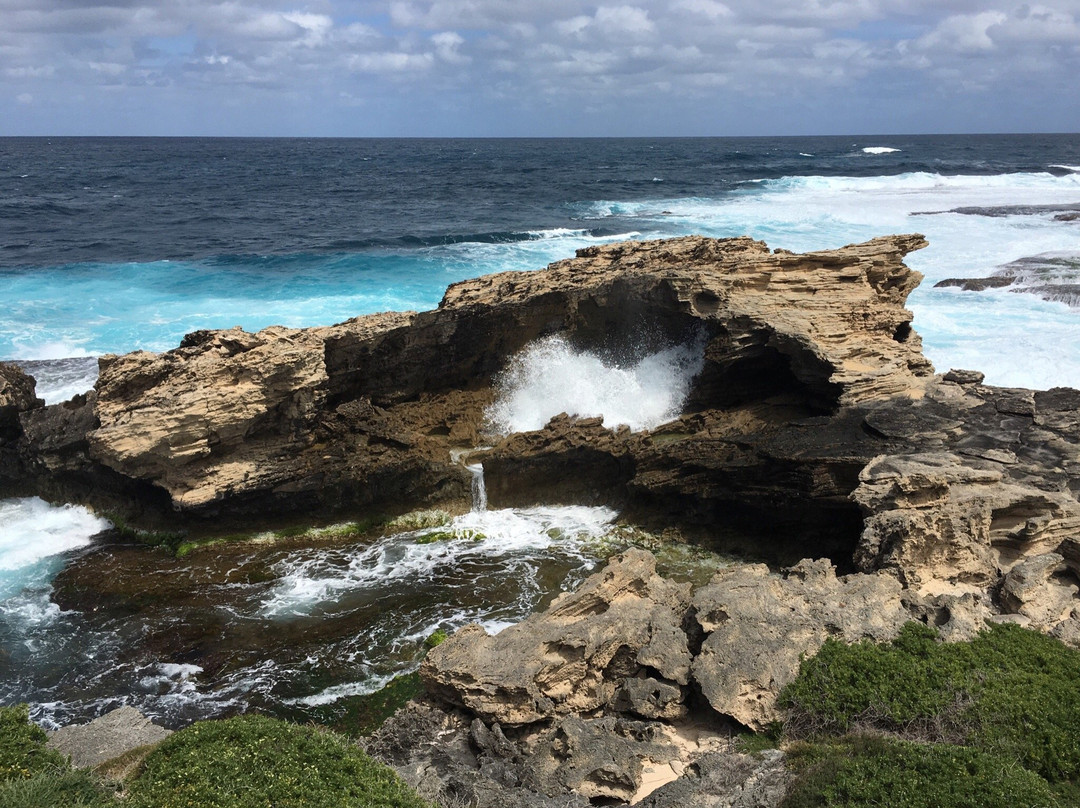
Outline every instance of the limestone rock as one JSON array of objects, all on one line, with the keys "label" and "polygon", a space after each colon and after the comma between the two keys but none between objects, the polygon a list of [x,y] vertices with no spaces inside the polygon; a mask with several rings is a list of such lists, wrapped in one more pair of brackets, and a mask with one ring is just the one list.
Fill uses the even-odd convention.
[{"label": "limestone rock", "polygon": [[640,789],[645,760],[669,760],[677,757],[677,750],[666,743],[658,726],[614,717],[585,719],[575,716],[565,716],[558,719],[550,730],[541,732],[529,742],[529,754],[523,758],[525,766],[524,786],[553,797],[569,792],[579,794],[592,802],[600,800],[617,800],[629,802]]},{"label": "limestone rock", "polygon": [[0,425],[5,425],[11,421],[12,417],[22,412],[44,406],[44,401],[35,395],[36,382],[33,377],[29,376],[16,365],[0,362]]},{"label": "limestone rock", "polygon": [[708,585],[695,593],[693,603],[698,621],[706,635],[692,668],[693,678],[714,710],[758,731],[780,717],[775,702],[781,689],[796,677],[802,657],[813,655],[830,636],[850,643],[863,639],[878,641],[891,640],[911,617],[902,604],[900,583],[884,574],[836,576],[834,567],[826,560],[804,560],[782,576],[770,572],[764,565],[735,567],[719,572]]},{"label": "limestone rock", "polygon": [[[130,477],[152,480],[166,489],[180,508],[202,505],[245,482],[272,474],[277,463],[261,463],[262,459],[302,446],[316,412],[324,405],[326,374],[320,342],[313,333],[275,327],[252,335],[237,328],[219,332],[199,332],[189,335],[178,349],[161,355],[144,352],[101,358],[97,410],[100,426],[88,434],[91,450],[98,461]],[[247,457],[230,457],[229,462],[215,463],[214,458],[246,448]],[[263,443],[259,456],[249,451],[256,441]],[[274,422],[265,433],[259,426],[272,418]]]},{"label": "limestone rock", "polygon": [[1027,618],[1032,627],[1047,630],[1055,628],[1061,623],[1069,619],[1076,604],[1076,596],[1080,586],[1054,579],[1054,574],[1062,564],[1064,557],[1056,553],[1047,553],[1028,558],[1014,566],[1005,576],[999,592],[999,598],[1004,612],[1019,614]]},{"label": "limestone rock", "polygon": [[[430,651],[419,671],[428,691],[442,700],[464,707],[487,722],[521,725],[571,713],[583,713],[614,704],[627,678],[649,678],[675,688],[688,684],[691,658],[682,624],[689,601],[689,586],[671,583],[655,574],[655,559],[645,551],[629,550],[573,592],[559,596],[548,610],[491,636],[480,626],[467,626]],[[681,701],[664,689],[661,710],[677,710]]]},{"label": "limestone rock", "polygon": [[[169,353],[105,357],[83,432],[69,443],[86,443],[87,452],[66,455],[60,466],[37,432],[22,441],[20,451],[39,480],[82,486],[78,495],[92,499],[97,477],[136,500],[152,489],[166,494],[169,509],[197,518],[245,511],[262,515],[320,509],[416,507],[466,496],[469,476],[449,461],[449,449],[478,445],[484,407],[492,398],[494,380],[515,353],[537,338],[558,333],[576,346],[601,351],[633,347],[646,352],[700,337],[706,360],[687,407],[697,411],[790,393],[801,409],[819,412],[895,396],[918,397],[931,371],[903,304],[920,276],[903,265],[903,255],[926,244],[920,236],[895,236],[805,256],[779,251],[747,238],[716,240],[697,237],[599,246],[537,272],[502,273],[452,285],[434,312],[371,315],[326,328],[300,330],[274,327],[252,335],[237,329],[195,332]],[[583,458],[596,467],[598,486],[578,490],[595,500],[624,494],[635,465],[621,449],[582,454],[580,440],[562,456]]]},{"label": "limestone rock", "polygon": [[962,385],[977,384],[981,384],[986,376],[982,372],[973,370],[956,369],[952,369],[943,375],[943,380],[947,382],[951,382]]},{"label": "limestone rock", "polygon": [[171,731],[154,724],[137,709],[129,706],[125,706],[113,710],[86,724],[66,726],[49,734],[47,745],[70,758],[73,768],[93,768],[138,747],[159,743],[170,735]]},{"label": "limestone rock", "polygon": [[0,481],[4,478],[17,479],[24,474],[23,466],[18,457],[17,444],[23,434],[19,415],[44,406],[44,401],[35,396],[36,381],[14,364],[0,363]]},{"label": "limestone rock", "polygon": [[656,791],[637,804],[642,808],[777,808],[781,803],[794,776],[785,763],[785,755],[778,750],[768,750],[759,757],[730,752],[716,752],[700,757],[686,775]]}]

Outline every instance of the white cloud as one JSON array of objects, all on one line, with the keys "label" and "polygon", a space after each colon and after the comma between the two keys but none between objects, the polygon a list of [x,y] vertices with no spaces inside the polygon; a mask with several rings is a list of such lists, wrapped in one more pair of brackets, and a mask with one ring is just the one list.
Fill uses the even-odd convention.
[{"label": "white cloud", "polygon": [[471,58],[459,52],[460,47],[465,43],[465,39],[455,32],[442,32],[431,37],[431,41],[435,47],[435,54],[445,63],[459,65],[468,63]]},{"label": "white cloud", "polygon": [[594,25],[606,32],[633,34],[647,34],[655,30],[655,25],[649,18],[648,11],[638,7],[622,5],[624,6],[602,6],[597,9],[594,19]]},{"label": "white cloud", "polygon": [[712,20],[731,18],[734,14],[730,7],[716,0],[680,0],[674,5],[675,9],[703,17]]},{"label": "white cloud", "polygon": [[30,105],[33,101],[33,95],[29,93],[22,93],[16,96],[16,101],[20,104],[25,105]]},{"label": "white cloud", "polygon": [[402,73],[424,71],[430,68],[434,62],[434,56],[429,53],[417,54],[401,52],[380,52],[378,53],[354,54],[348,58],[347,63],[350,70],[362,72],[379,73]]},{"label": "white cloud", "polygon": [[1029,95],[1060,88],[1046,106],[1061,108],[1080,71],[1080,0],[836,0],[529,0],[207,0],[0,0],[0,84],[11,96],[30,89],[40,97],[72,97],[104,86],[163,87],[213,98],[208,88],[235,86],[257,91],[262,103],[290,103],[288,99],[320,97],[330,107],[341,98],[373,108],[372,98],[423,99],[453,90],[457,109],[479,108],[494,98],[509,99],[527,114],[527,98],[552,97],[576,109],[631,110],[651,96],[654,103],[640,108],[638,117],[663,122],[665,105],[766,97],[800,102],[838,84],[872,97],[884,80],[894,92],[908,92],[908,105],[926,104],[927,90],[943,98],[952,93],[986,92],[996,104],[1031,76]]},{"label": "white cloud", "polygon": [[994,46],[994,41],[989,32],[991,28],[999,25],[1007,19],[1006,15],[999,11],[990,11],[972,15],[958,15],[949,17],[942,21],[929,33],[916,42],[917,47],[927,51],[944,49],[948,51],[971,54],[992,50]]}]

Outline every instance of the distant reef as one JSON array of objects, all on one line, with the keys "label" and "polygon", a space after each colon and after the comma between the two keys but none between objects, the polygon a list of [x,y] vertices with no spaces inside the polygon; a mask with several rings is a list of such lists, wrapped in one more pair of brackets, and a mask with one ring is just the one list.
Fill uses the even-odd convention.
[{"label": "distant reef", "polygon": [[[777,805],[787,775],[776,756],[726,760],[724,773],[709,774],[723,745],[687,722],[707,720],[763,731],[780,717],[779,692],[828,639],[891,641],[911,619],[935,628],[944,640],[968,640],[989,623],[1017,623],[1076,645],[1080,642],[1080,391],[1062,388],[1045,391],[988,387],[977,370],[933,373],[904,302],[922,278],[903,263],[906,254],[927,244],[921,236],[901,234],[825,252],[793,254],[747,238],[717,240],[699,237],[595,246],[537,272],[496,274],[453,285],[433,312],[372,315],[327,328],[205,331],[191,334],[172,352],[103,357],[95,391],[64,404],[43,406],[20,370],[0,370],[0,494],[33,493],[121,514],[135,526],[178,525],[195,532],[207,524],[314,514],[402,512],[428,506],[466,507],[472,477],[461,461],[484,463],[490,505],[608,504],[638,526],[678,528],[689,539],[770,562],[734,567],[696,591],[657,576],[651,555],[634,550],[527,622],[493,637],[469,626],[430,652],[421,672],[429,695],[394,717],[370,745],[429,793],[456,793],[474,806],[621,804],[662,785],[645,805]],[[555,334],[580,349],[628,361],[674,344],[701,344],[704,358],[680,416],[651,430],[607,429],[599,419],[557,415],[538,431],[485,436],[484,414],[510,358],[535,341]],[[712,802],[692,794],[708,778],[736,783]]]}]

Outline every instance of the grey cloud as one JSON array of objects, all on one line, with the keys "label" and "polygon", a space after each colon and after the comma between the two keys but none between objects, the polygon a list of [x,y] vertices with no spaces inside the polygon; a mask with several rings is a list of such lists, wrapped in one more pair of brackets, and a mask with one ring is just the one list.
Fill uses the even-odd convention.
[{"label": "grey cloud", "polygon": [[493,97],[515,99],[523,119],[532,114],[526,99],[551,96],[599,110],[650,95],[660,104],[715,94],[728,102],[768,95],[810,96],[837,84],[872,94],[875,76],[888,71],[892,87],[906,87],[916,101],[932,81],[936,93],[990,91],[1032,71],[1075,76],[1080,38],[1080,0],[1054,0],[1043,4],[976,0],[725,0],[532,0],[315,0],[310,3],[269,0],[0,0],[0,93],[41,95],[81,92],[80,86],[169,86],[201,92],[214,85],[277,94],[283,104],[299,96],[362,103],[363,99],[423,97],[436,85],[460,92],[455,103],[482,109]]}]

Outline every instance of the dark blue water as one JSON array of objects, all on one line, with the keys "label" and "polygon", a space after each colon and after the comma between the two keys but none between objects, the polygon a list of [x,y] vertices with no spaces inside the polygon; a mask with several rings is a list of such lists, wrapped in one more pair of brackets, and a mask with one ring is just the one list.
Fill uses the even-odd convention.
[{"label": "dark blue water", "polygon": [[[716,197],[754,180],[807,175],[859,177],[917,172],[984,175],[1023,172],[1068,173],[1054,164],[1080,165],[1080,139],[1076,136],[1008,136],[659,139],[424,140],[81,138],[0,138],[0,267],[36,267],[85,262],[142,262],[228,256],[347,252],[375,248],[411,248],[463,242],[502,242],[528,238],[527,233],[558,228],[583,228],[598,236],[621,231],[620,224],[590,217],[590,204],[598,200],[633,201],[652,198]],[[899,151],[869,156],[860,149],[884,143]]]}]

